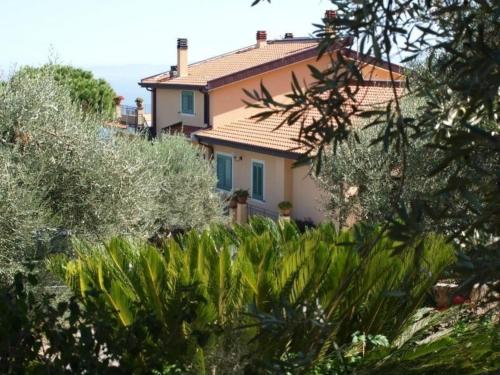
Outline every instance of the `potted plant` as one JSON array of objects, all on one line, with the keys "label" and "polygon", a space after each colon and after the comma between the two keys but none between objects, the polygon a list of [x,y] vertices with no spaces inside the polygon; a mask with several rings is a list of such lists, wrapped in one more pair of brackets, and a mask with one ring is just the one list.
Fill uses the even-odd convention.
[{"label": "potted plant", "polygon": [[238,201],[236,196],[235,195],[234,193],[227,198],[227,200],[229,208],[234,209],[238,206],[237,205]]},{"label": "potted plant", "polygon": [[239,189],[234,192],[234,196],[236,197],[238,203],[244,204],[246,203],[249,196],[249,194],[248,190],[243,189]]},{"label": "potted plant", "polygon": [[281,216],[290,216],[291,208],[292,210],[293,206],[291,202],[287,201],[283,201],[278,204],[278,207],[280,211]]},{"label": "potted plant", "polygon": [[142,108],[144,100],[143,98],[139,97],[138,96],[135,100],[135,102],[138,108]]},{"label": "potted plant", "polygon": [[119,95],[121,96],[116,96],[114,99],[115,106],[116,105],[120,105],[123,100],[124,100],[124,96],[123,96]]}]

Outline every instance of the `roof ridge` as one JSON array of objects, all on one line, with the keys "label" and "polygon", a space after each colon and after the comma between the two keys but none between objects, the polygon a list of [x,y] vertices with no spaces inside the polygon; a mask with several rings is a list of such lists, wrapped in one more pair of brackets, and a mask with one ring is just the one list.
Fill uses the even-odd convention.
[{"label": "roof ridge", "polygon": [[189,66],[193,66],[197,65],[222,58],[228,56],[238,53],[239,53],[255,49],[255,44],[234,50],[227,52],[214,56],[201,60],[194,62],[188,65]]},{"label": "roof ridge", "polygon": [[268,40],[267,42],[271,44],[276,43],[288,43],[309,41],[313,42],[317,42],[321,40],[321,38],[311,37],[306,37],[308,36],[304,37],[301,37],[285,38]]},{"label": "roof ridge", "polygon": [[[205,63],[218,60],[224,57],[231,56],[238,53],[246,52],[251,50],[256,49],[255,43],[241,48],[230,51],[217,55],[204,59],[196,61],[188,65],[188,67],[193,67]],[[278,39],[268,40],[268,44],[297,43],[306,41],[317,42],[320,38],[304,37],[296,37],[298,38],[282,39]],[[168,70],[140,79],[144,80],[163,75],[167,75],[169,72]],[[306,49],[309,47],[305,47],[302,49]]]},{"label": "roof ridge", "polygon": [[[204,59],[189,64],[189,66],[193,66],[212,61],[228,56],[234,55],[234,54],[248,51],[258,48],[253,44],[247,46],[217,55]],[[297,43],[307,41],[316,42],[320,40],[319,38],[307,37],[295,37],[297,38],[281,39],[275,39],[266,41],[268,44],[291,43],[295,42]]]}]

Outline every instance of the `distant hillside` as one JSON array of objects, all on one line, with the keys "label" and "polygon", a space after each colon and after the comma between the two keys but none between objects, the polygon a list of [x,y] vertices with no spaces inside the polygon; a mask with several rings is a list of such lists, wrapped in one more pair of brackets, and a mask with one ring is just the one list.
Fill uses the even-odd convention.
[{"label": "distant hillside", "polygon": [[151,113],[151,94],[145,89],[140,87],[138,84],[141,78],[153,75],[168,69],[168,66],[140,64],[142,65],[99,66],[89,66],[85,68],[92,71],[96,77],[104,79],[110,83],[118,95],[121,95],[125,97],[124,104],[134,106],[136,97],[142,97],[144,100],[145,108],[147,113]]}]

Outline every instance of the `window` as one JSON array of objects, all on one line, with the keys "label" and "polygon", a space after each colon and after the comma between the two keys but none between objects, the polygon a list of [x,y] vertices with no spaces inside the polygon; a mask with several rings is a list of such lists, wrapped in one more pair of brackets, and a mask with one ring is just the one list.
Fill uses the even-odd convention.
[{"label": "window", "polygon": [[184,114],[194,115],[194,92],[192,91],[182,91],[181,96],[181,113]]},{"label": "window", "polygon": [[217,188],[228,191],[232,191],[232,156],[220,154],[216,154],[216,169],[218,182],[217,184]]},{"label": "window", "polygon": [[263,162],[257,161],[252,161],[252,199],[263,201],[264,199],[264,166]]}]

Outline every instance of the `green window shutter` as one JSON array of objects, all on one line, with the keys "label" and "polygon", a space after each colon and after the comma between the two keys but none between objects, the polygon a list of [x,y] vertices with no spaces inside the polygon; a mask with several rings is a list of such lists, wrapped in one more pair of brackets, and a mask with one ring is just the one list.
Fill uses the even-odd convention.
[{"label": "green window shutter", "polygon": [[222,184],[224,173],[224,168],[220,155],[218,155],[216,161],[216,170],[218,182],[217,183],[217,188],[223,189],[222,188]]},{"label": "green window shutter", "polygon": [[194,114],[194,92],[192,91],[182,91],[181,98],[181,112],[184,114]]},{"label": "green window shutter", "polygon": [[216,169],[218,182],[217,184],[217,188],[228,191],[232,190],[232,157],[224,155],[217,155],[216,162]]},{"label": "green window shutter", "polygon": [[264,200],[264,194],[263,196],[264,186],[264,167],[263,163],[257,162],[252,162],[252,198],[258,200]]}]

